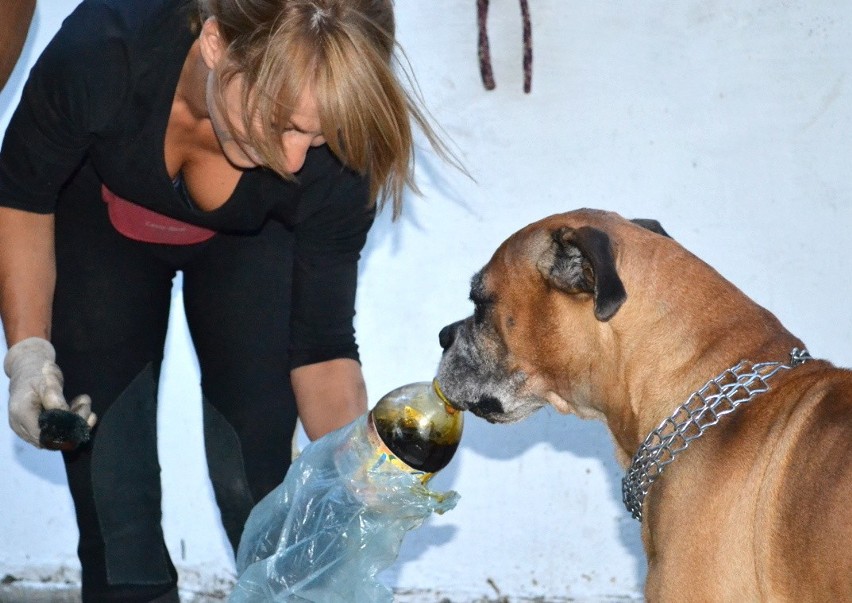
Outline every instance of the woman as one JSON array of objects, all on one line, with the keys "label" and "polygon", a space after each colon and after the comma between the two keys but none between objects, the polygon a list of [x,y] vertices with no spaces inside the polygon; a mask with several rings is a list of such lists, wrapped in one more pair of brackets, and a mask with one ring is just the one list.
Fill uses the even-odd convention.
[{"label": "woman", "polygon": [[235,549],[250,508],[283,479],[290,460],[290,443],[298,410],[308,436],[315,439],[366,412],[367,403],[353,326],[357,262],[378,201],[390,200],[398,213],[404,187],[411,182],[413,118],[439,150],[443,148],[393,74],[394,26],[391,0],[196,0],[84,0],[66,21],[35,65],[5,136],[0,161],[0,308],[9,350],[3,364],[10,378],[10,422],[19,436],[38,446],[38,414],[45,408],[69,408],[95,426],[90,443],[63,455],[78,520],[83,601],[177,601],[177,575],[164,545],[160,522],[160,487],[156,443],[156,396],[174,274],[182,270],[185,313],[201,369],[206,457],[224,527]]}]

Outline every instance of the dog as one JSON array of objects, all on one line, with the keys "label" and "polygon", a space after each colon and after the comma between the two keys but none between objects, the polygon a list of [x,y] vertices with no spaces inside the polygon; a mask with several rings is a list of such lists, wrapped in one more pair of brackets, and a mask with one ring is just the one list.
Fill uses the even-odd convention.
[{"label": "dog", "polygon": [[648,602],[852,601],[852,371],[810,357],[803,344],[770,313],[669,236],[656,220],[628,220],[612,212],[584,209],[547,217],[511,235],[470,283],[474,315],[442,328],[439,337],[443,351],[436,378],[451,404],[494,423],[516,422],[548,404],[560,412],[604,421],[613,437],[618,460],[628,470],[623,484],[625,505],[640,520],[648,566],[645,593]]}]

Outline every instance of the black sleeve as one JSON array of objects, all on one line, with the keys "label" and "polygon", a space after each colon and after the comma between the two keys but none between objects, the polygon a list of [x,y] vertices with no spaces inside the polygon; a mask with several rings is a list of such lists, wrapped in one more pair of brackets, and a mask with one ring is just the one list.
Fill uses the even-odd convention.
[{"label": "black sleeve", "polygon": [[355,305],[359,257],[376,212],[368,203],[368,181],[344,169],[336,168],[330,177],[309,187],[308,197],[321,197],[319,204],[312,199],[304,206],[311,207],[311,214],[302,216],[295,228],[296,243],[293,274],[293,303],[291,311],[291,368],[339,358],[359,359],[354,327]]},{"label": "black sleeve", "polygon": [[23,89],[21,100],[7,128],[0,153],[0,205],[41,213],[51,213],[54,209],[58,192],[81,163],[92,140],[108,125],[126,93],[128,78],[127,51],[110,10],[98,1],[83,1],[64,22],[35,64]]}]

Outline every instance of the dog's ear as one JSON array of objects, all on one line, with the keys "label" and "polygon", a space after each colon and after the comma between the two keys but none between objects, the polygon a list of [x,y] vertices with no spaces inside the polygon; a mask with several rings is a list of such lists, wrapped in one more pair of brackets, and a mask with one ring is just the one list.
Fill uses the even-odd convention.
[{"label": "dog's ear", "polygon": [[631,222],[657,234],[670,238],[672,238],[664,229],[658,221],[654,219],[648,219],[638,218],[630,220]]},{"label": "dog's ear", "polygon": [[539,260],[538,268],[551,285],[558,289],[570,293],[585,292],[594,294],[594,310],[596,318],[601,321],[609,320],[618,310],[626,299],[626,292],[617,271],[609,237],[605,232],[591,227],[576,228],[564,227],[556,230],[552,233],[552,244]]}]

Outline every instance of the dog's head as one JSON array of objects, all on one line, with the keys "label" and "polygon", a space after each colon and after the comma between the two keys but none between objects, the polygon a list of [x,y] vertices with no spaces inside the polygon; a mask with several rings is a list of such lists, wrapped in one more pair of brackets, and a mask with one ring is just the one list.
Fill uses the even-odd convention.
[{"label": "dog's head", "polygon": [[515,233],[499,247],[487,265],[472,278],[470,298],[474,305],[474,315],[442,328],[439,338],[444,351],[438,370],[438,382],[453,404],[493,422],[515,422],[549,403],[562,412],[575,412],[583,416],[596,416],[593,410],[577,402],[590,397],[593,385],[589,375],[601,354],[612,354],[612,346],[607,346],[607,323],[615,318],[628,296],[618,270],[618,247],[622,231],[642,227],[667,236],[656,221],[645,220],[630,222],[610,213],[591,210],[580,210],[544,219]]}]

